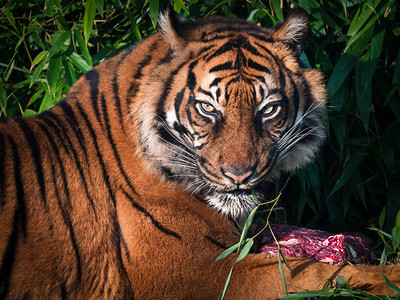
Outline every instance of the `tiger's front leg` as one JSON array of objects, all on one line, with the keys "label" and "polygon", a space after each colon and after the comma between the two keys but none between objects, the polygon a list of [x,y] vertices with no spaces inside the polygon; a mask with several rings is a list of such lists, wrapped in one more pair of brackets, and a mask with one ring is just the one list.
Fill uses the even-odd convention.
[{"label": "tiger's front leg", "polygon": [[[142,198],[120,199],[118,211],[123,235],[127,245],[123,255],[124,262],[135,298],[144,299],[218,299],[221,295],[228,275],[237,255],[233,254],[217,262],[214,261],[226,248],[236,243],[239,236],[235,227],[230,221],[213,210],[203,202],[193,197],[182,195],[179,201],[170,201],[170,197],[175,197],[180,194],[173,193],[169,196],[166,192],[165,197],[155,205],[147,206]],[[393,291],[385,284],[381,272],[396,284],[400,284],[400,268],[396,266],[377,266],[357,265],[335,266],[307,259],[288,258],[293,274],[284,266],[288,291],[314,290],[322,287],[327,280],[335,281],[338,275],[344,276],[346,281],[351,278],[352,287],[366,290],[372,293],[392,295]],[[277,257],[268,258],[262,254],[250,254],[235,265],[225,299],[264,299],[284,296],[284,289],[279,269]]]}]

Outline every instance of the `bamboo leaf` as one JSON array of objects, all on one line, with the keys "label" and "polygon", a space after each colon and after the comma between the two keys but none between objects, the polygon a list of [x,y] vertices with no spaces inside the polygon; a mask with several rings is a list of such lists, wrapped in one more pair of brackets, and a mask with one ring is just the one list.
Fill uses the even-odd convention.
[{"label": "bamboo leaf", "polygon": [[224,251],[217,257],[215,261],[221,260],[222,259],[228,256],[232,253],[239,247],[240,243],[239,242],[234,245],[230,247]]},{"label": "bamboo leaf", "polygon": [[53,90],[55,86],[58,81],[60,75],[61,63],[62,65],[61,55],[57,55],[50,58],[49,65],[47,73],[47,80],[51,91]]},{"label": "bamboo leaf", "polygon": [[364,158],[366,153],[366,149],[362,148],[354,152],[350,158],[348,162],[344,168],[343,171],[335,185],[328,198],[330,198],[334,192],[335,192],[345,185],[354,173],[358,168]]},{"label": "bamboo leaf", "polygon": [[95,0],[95,5],[98,12],[100,13],[101,17],[103,17],[104,5],[104,0]]},{"label": "bamboo leaf", "polygon": [[92,30],[94,22],[96,9],[96,5],[95,0],[87,0],[86,3],[84,17],[84,34],[86,45],[88,42],[88,40]]},{"label": "bamboo leaf", "polygon": [[249,252],[254,243],[254,239],[248,239],[248,240],[243,248],[240,253],[236,261],[237,262],[243,259]]},{"label": "bamboo leaf", "polygon": [[271,0],[272,7],[278,20],[281,22],[284,20],[282,9],[280,4],[280,0]]},{"label": "bamboo leaf", "polygon": [[399,247],[400,243],[400,226],[396,226],[392,228],[392,242],[395,249],[397,249]]},{"label": "bamboo leaf", "polygon": [[7,99],[7,94],[6,90],[2,87],[0,85],[0,107],[2,112],[3,110],[4,115],[6,115]]},{"label": "bamboo leaf", "polygon": [[154,27],[155,28],[156,26],[159,14],[159,0],[150,0],[149,11],[151,20]]},{"label": "bamboo leaf", "polygon": [[66,60],[64,60],[62,61],[65,71],[65,73],[68,84],[71,86],[77,81],[78,77],[75,71],[75,70],[70,62]]},{"label": "bamboo leaf", "polygon": [[366,21],[371,15],[373,13],[373,9],[364,4],[365,5],[360,6],[357,11],[354,17],[353,18],[348,30],[347,35],[350,36],[354,36],[359,30]]},{"label": "bamboo leaf", "polygon": [[330,78],[327,86],[328,92],[328,99],[333,97],[356,64],[358,56],[356,52],[349,52],[341,55],[337,62],[335,67]]},{"label": "bamboo leaf", "polygon": [[32,75],[30,83],[29,88],[37,81],[46,63],[46,60],[42,60],[36,68]]},{"label": "bamboo leaf", "polygon": [[44,50],[45,51],[40,52],[34,59],[32,63],[32,67],[37,64],[41,62],[41,61],[47,57],[48,52]]},{"label": "bamboo leaf", "polygon": [[84,59],[75,52],[71,52],[68,56],[71,61],[78,69],[84,73],[90,70],[91,70],[91,68]]},{"label": "bamboo leaf", "polygon": [[332,28],[336,28],[338,27],[334,20],[331,18],[321,5],[320,3],[315,0],[299,0],[299,6],[305,9],[309,15]]},{"label": "bamboo leaf", "polygon": [[380,228],[382,228],[385,220],[386,214],[386,205],[382,210],[379,218],[379,222],[378,224]]},{"label": "bamboo leaf", "polygon": [[254,218],[256,212],[258,208],[258,206],[256,206],[252,211],[246,221],[243,228],[240,239],[239,244],[239,248],[242,245],[247,235],[250,225],[251,225]]},{"label": "bamboo leaf", "polygon": [[393,0],[391,1],[386,1],[388,2],[379,9],[379,10],[358,33],[351,37],[348,42],[344,51],[345,52],[349,49],[352,44],[360,38],[363,38],[367,30],[369,30],[373,25],[374,27],[375,23],[380,16],[384,14],[387,8],[392,4]]},{"label": "bamboo leaf", "polygon": [[67,40],[68,42],[71,35],[71,33],[69,32],[63,32],[55,42],[53,46],[50,48],[49,53],[49,57],[51,57],[57,53],[64,44],[66,44]]},{"label": "bamboo leaf", "polygon": [[400,228],[400,209],[397,213],[395,220],[395,226],[399,226]]},{"label": "bamboo leaf", "polygon": [[23,113],[24,118],[25,117],[29,117],[33,116],[37,114],[37,112],[31,109],[25,109]]},{"label": "bamboo leaf", "polygon": [[397,293],[396,297],[397,296],[400,296],[400,287],[397,286],[392,282],[382,273],[381,273],[383,278],[385,282],[391,289]]},{"label": "bamboo leaf", "polygon": [[279,245],[278,246],[278,263],[281,277],[284,288],[286,295],[288,295],[287,287],[285,278],[282,264],[281,257],[281,251]]},{"label": "bamboo leaf", "polygon": [[227,290],[232,274],[233,270],[233,265],[226,280],[223,291],[221,298],[221,300],[223,300]]},{"label": "bamboo leaf", "polygon": [[75,38],[78,43],[79,48],[84,58],[90,67],[91,65],[92,67],[92,59],[87,47],[87,45],[84,41],[82,37],[81,33],[78,29],[74,29],[73,33]]}]

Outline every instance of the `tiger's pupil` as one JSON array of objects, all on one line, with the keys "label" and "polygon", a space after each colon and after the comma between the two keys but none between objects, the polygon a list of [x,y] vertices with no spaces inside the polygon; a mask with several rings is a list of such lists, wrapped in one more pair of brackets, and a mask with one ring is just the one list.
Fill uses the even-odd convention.
[{"label": "tiger's pupil", "polygon": [[201,106],[204,111],[209,112],[213,112],[215,109],[213,106],[207,103],[202,103]]}]

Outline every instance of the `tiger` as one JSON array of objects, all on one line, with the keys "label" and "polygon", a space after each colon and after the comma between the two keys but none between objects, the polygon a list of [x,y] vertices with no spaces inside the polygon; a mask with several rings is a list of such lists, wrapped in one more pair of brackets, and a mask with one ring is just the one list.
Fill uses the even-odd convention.
[{"label": "tiger", "polygon": [[[169,9],[161,18],[159,31],[87,72],[73,85],[65,99],[47,111],[33,117],[1,119],[0,127],[0,299],[219,299],[228,275],[237,257],[235,253],[216,261],[221,252],[238,242],[242,222],[255,206],[251,192],[259,193],[260,186],[278,178],[283,172],[293,172],[312,160],[325,137],[324,121],[326,92],[322,72],[304,66],[299,59],[308,30],[308,16],[301,8],[294,8],[282,23],[268,29],[243,20],[220,17],[190,20]],[[338,274],[350,279],[354,288],[362,288],[373,293],[392,293],[381,276],[382,271],[395,285],[400,282],[399,266],[344,265],[335,266],[303,258],[286,258],[293,271],[285,275],[288,291],[315,289],[327,280],[334,280]],[[249,254],[235,264],[225,299],[264,299],[284,296],[284,291],[277,259],[260,254]]]}]

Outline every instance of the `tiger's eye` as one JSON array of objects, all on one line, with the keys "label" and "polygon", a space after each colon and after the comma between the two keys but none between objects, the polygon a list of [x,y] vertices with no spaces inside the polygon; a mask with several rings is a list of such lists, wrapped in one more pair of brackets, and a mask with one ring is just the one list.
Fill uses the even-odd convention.
[{"label": "tiger's eye", "polygon": [[202,104],[201,102],[201,107],[204,111],[209,113],[215,111],[215,108],[210,104],[203,102]]},{"label": "tiger's eye", "polygon": [[266,109],[264,112],[264,114],[268,115],[269,114],[274,110],[274,106],[270,106],[267,108]]}]

